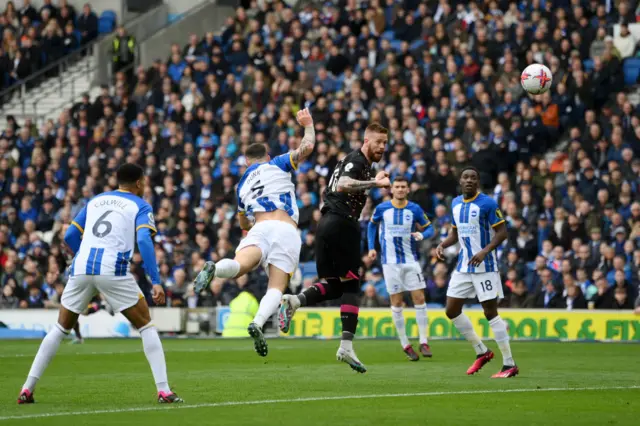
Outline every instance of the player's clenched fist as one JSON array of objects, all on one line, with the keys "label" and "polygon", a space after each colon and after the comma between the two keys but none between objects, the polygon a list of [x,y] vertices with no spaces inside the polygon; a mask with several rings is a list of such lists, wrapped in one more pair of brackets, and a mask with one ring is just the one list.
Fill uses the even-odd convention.
[{"label": "player's clenched fist", "polygon": [[164,305],[165,301],[165,294],[164,290],[162,286],[155,284],[157,285],[153,285],[152,294],[152,298],[155,304],[158,305]]},{"label": "player's clenched fist", "polygon": [[385,171],[382,171],[377,174],[375,178],[376,186],[380,188],[384,188],[392,186],[389,177],[389,173]]},{"label": "player's clenched fist", "polygon": [[299,111],[298,110],[297,117],[297,122],[302,126],[306,128],[307,127],[312,127],[313,125],[313,120],[311,115],[308,109],[306,108]]},{"label": "player's clenched fist", "polygon": [[374,248],[373,250],[369,250],[368,255],[369,258],[372,262],[376,260],[377,256],[377,252]]}]

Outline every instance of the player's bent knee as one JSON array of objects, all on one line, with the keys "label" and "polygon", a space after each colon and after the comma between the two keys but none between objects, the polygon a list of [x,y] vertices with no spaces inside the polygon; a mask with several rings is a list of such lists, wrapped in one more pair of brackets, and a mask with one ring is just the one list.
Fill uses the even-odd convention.
[{"label": "player's bent knee", "polygon": [[360,281],[358,280],[351,280],[347,281],[343,281],[342,284],[343,293],[345,294],[349,293],[350,294],[359,294],[361,286],[360,285]]},{"label": "player's bent knee", "polygon": [[419,291],[415,291],[411,294],[414,305],[421,305],[425,303],[425,298],[424,291],[422,290],[417,290]]},{"label": "player's bent knee", "polygon": [[66,330],[70,330],[74,327],[77,322],[79,314],[77,314],[67,309],[68,308],[61,307],[59,311],[58,322],[59,325]]},{"label": "player's bent knee", "polygon": [[126,317],[135,328],[139,330],[144,327],[148,325],[151,321],[150,312],[147,304],[144,298],[138,301],[135,305],[120,312]]}]

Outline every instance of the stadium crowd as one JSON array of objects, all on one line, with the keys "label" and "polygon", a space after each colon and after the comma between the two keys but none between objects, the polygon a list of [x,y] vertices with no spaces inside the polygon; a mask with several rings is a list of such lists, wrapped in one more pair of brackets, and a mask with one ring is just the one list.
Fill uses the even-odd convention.
[{"label": "stadium crowd", "polygon": [[[509,225],[509,239],[500,249],[506,308],[637,309],[640,266],[640,113],[628,98],[621,63],[636,54],[637,44],[628,30],[613,38],[612,25],[636,21],[634,1],[535,0],[531,1],[336,0],[306,5],[297,13],[279,0],[269,2],[245,1],[218,37],[212,32],[191,35],[185,45],[173,44],[166,60],[158,60],[150,69],[139,68],[132,79],[122,73],[93,101],[87,96],[72,108],[39,128],[30,121],[10,123],[0,137],[0,265],[0,308],[56,306],[63,287],[66,261],[60,246],[66,226],[93,195],[116,188],[114,170],[125,160],[145,166],[148,184],[145,196],[156,212],[156,251],[170,306],[210,306],[229,303],[243,288],[261,297],[267,282],[262,270],[235,281],[215,281],[205,294],[194,294],[190,283],[205,260],[231,257],[242,234],[236,219],[236,184],[245,169],[244,148],[253,141],[267,143],[273,157],[298,145],[302,134],[294,119],[296,110],[311,107],[318,142],[312,159],[300,165],[295,177],[303,243],[300,272],[292,278],[292,292],[314,283],[314,238],[323,191],[333,168],[344,154],[360,146],[363,128],[374,120],[391,129],[388,151],[378,168],[411,180],[411,199],[424,208],[437,232],[432,240],[421,243],[428,303],[444,304],[449,273],[455,265],[457,247],[447,249],[447,262],[437,261],[433,249],[451,230],[450,200],[457,195],[457,173],[468,164],[480,169],[483,190],[496,198]],[[380,266],[363,257],[362,306],[387,306],[388,300]],[[534,61],[548,64],[554,75],[552,90],[542,95],[529,97],[520,86],[520,70]],[[386,190],[372,190],[362,217],[363,255],[366,251],[366,226],[374,206],[389,196]],[[136,255],[131,266],[142,287],[149,287]],[[566,139],[566,149],[550,160],[546,153]],[[586,72],[585,60],[593,60],[593,69]]]},{"label": "stadium crowd", "polygon": [[[59,0],[56,5],[50,0],[46,0],[39,10],[32,6],[30,0],[22,0],[20,9],[11,1],[6,2],[5,10],[0,15],[0,90],[4,89],[25,78],[98,37],[98,19],[88,2],[79,13],[67,0]],[[58,71],[54,70],[49,75]]]}]

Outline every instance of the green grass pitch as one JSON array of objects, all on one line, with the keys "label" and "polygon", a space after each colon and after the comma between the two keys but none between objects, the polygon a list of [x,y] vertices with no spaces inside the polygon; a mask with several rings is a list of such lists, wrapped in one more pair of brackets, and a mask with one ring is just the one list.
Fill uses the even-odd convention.
[{"label": "green grass pitch", "polygon": [[[257,357],[250,340],[164,340],[170,383],[186,403],[180,406],[166,406],[155,403],[155,386],[139,340],[90,340],[79,346],[63,343],[57,356],[38,385],[35,405],[18,406],[15,401],[39,344],[35,341],[1,341],[0,346],[0,425],[134,425],[138,426],[183,425],[365,425],[369,426],[411,424],[429,425],[637,425],[640,414],[640,345],[521,342],[511,344],[522,374],[512,379],[489,379],[501,366],[500,354],[476,376],[469,377],[464,373],[474,358],[473,350],[463,341],[432,341],[434,358],[412,363],[406,360],[396,340],[356,340],[355,345],[359,356],[370,370],[364,375],[354,374],[347,365],[334,361],[338,341],[271,339],[268,358]],[[497,352],[494,341],[488,345]]]}]

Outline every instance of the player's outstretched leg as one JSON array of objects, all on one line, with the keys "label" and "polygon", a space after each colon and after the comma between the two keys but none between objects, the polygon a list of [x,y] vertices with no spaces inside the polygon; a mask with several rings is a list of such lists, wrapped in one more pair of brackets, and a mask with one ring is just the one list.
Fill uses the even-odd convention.
[{"label": "player's outstretched leg", "polygon": [[485,313],[485,317],[489,320],[489,324],[494,334],[495,340],[503,356],[503,366],[500,371],[492,376],[492,378],[507,378],[514,377],[519,374],[519,370],[512,356],[509,340],[509,336],[506,323],[501,318],[498,314],[497,307],[497,299],[493,299],[482,303]]},{"label": "player's outstretched leg", "polygon": [[289,330],[291,320],[297,309],[306,306],[313,306],[324,301],[338,299],[343,295],[342,284],[339,279],[333,278],[328,278],[326,283],[316,283],[298,295],[286,295],[282,297],[281,305],[279,310],[278,319],[280,330],[286,334]]},{"label": "player's outstretched leg", "polygon": [[359,309],[357,305],[357,295],[360,289],[360,284],[359,280],[353,279],[342,281],[343,290],[343,294],[341,298],[341,307],[342,339],[336,356],[338,360],[347,363],[355,372],[364,373],[368,370],[357,357],[353,348],[353,339],[357,329]]},{"label": "player's outstretched leg", "polygon": [[424,357],[431,358],[432,354],[430,347],[428,343],[427,332],[428,321],[427,310],[424,293],[424,289],[420,289],[411,292],[412,299],[414,303],[416,320],[418,327],[419,334],[420,352]]},{"label": "player's outstretched leg", "polygon": [[60,308],[58,322],[46,335],[41,344],[33,362],[26,381],[23,386],[17,401],[20,404],[27,404],[35,402],[33,394],[34,394],[36,384],[55,355],[63,339],[69,335],[79,316],[63,307]]},{"label": "player's outstretched leg", "polygon": [[262,258],[262,251],[257,245],[250,245],[244,247],[238,251],[234,259],[223,259],[216,263],[210,261],[205,263],[205,265],[194,281],[194,290],[197,294],[209,286],[214,278],[223,278],[227,279],[241,276],[249,272],[259,265]]},{"label": "player's outstretched leg", "polygon": [[493,352],[488,349],[474,330],[473,325],[467,315],[462,312],[462,307],[464,303],[464,299],[460,299],[449,297],[447,298],[446,313],[462,336],[471,343],[476,353],[476,359],[472,365],[468,368],[467,373],[469,375],[475,374],[494,357]]},{"label": "player's outstretched leg", "polygon": [[142,339],[144,352],[152,371],[157,390],[157,399],[159,403],[180,403],[185,402],[171,390],[168,383],[165,357],[162,344],[156,328],[151,322],[150,314],[146,301],[143,297],[137,304],[122,311],[122,313],[138,330]]}]

